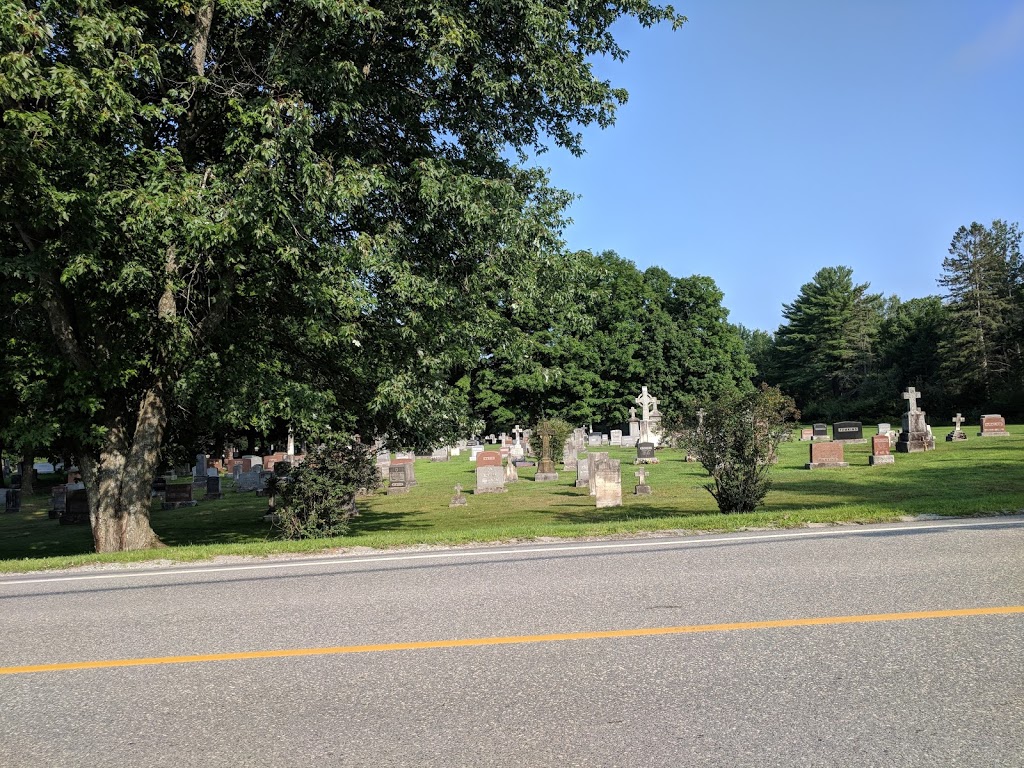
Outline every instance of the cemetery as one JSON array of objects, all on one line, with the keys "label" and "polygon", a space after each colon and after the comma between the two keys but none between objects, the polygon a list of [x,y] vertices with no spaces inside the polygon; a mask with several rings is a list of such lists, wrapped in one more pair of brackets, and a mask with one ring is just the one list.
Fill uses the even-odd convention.
[{"label": "cemetery", "polygon": [[[152,526],[168,548],[157,553],[160,558],[187,560],[227,554],[254,555],[354,547],[382,547],[619,535],[650,531],[733,530],[760,527],[793,527],[816,523],[891,521],[911,516],[1019,513],[1024,505],[1024,427],[1006,426],[1000,440],[941,441],[933,450],[903,454],[890,447],[889,432],[877,434],[875,425],[863,427],[864,441],[801,440],[805,425],[792,425],[791,439],[780,444],[777,464],[772,467],[773,489],[756,513],[720,515],[706,489],[707,473],[680,448],[603,444],[598,451],[586,446],[585,431],[578,429],[567,440],[569,448],[558,456],[576,463],[572,471],[561,460],[554,462],[556,478],[539,483],[537,476],[550,467],[531,454],[519,462],[495,443],[439,461],[433,456],[389,453],[377,487],[358,497],[348,536],[295,542],[277,537],[273,521],[265,518],[269,501],[243,473],[208,474],[203,484],[171,479],[154,488]],[[66,490],[66,475],[44,473],[37,476],[36,492],[0,517],[0,570],[111,560],[142,559],[154,553],[93,554],[84,489]],[[809,453],[820,467],[834,467],[830,472],[806,472]],[[656,452],[657,464],[637,456]],[[383,450],[375,460],[380,468]]]}]

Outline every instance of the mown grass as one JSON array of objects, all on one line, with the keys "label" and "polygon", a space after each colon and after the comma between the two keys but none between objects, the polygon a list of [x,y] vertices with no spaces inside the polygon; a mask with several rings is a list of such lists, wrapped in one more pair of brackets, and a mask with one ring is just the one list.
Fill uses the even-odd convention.
[{"label": "mown grass", "polygon": [[[753,514],[721,515],[704,487],[706,476],[699,464],[687,463],[682,451],[658,451],[660,464],[647,466],[652,497],[633,496],[633,449],[606,448],[613,458],[623,459],[623,507],[598,510],[586,489],[574,488],[575,473],[562,472],[556,483],[534,483],[534,469],[524,468],[505,494],[473,495],[474,466],[465,454],[445,463],[417,460],[417,486],[405,495],[388,496],[382,492],[359,501],[360,513],[347,537],[312,541],[284,541],[263,517],[267,499],[234,492],[228,480],[223,500],[201,501],[197,507],[173,511],[153,510],[153,527],[168,547],[160,550],[102,555],[93,554],[89,526],[62,526],[47,518],[48,488],[24,502],[21,514],[0,515],[0,573],[115,562],[192,561],[224,555],[264,556],[277,553],[309,553],[352,547],[382,548],[618,535],[670,530],[707,531],[796,527],[814,523],[884,522],[924,514],[951,516],[1024,512],[1024,427],[1010,427],[1010,437],[979,439],[971,431],[968,442],[944,443],[945,428],[936,427],[937,450],[926,454],[898,455],[893,466],[868,467],[869,444],[846,446],[848,469],[807,471],[808,443],[785,443],[773,472],[774,486],[763,507]],[[467,488],[468,505],[454,508],[448,506],[456,482]]]}]

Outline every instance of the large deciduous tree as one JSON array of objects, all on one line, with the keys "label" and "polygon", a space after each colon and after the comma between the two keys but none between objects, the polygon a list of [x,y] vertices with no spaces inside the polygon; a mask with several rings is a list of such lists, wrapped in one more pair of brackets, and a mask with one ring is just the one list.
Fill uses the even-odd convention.
[{"label": "large deciduous tree", "polygon": [[149,491],[171,409],[215,390],[231,399],[222,407],[238,421],[284,417],[293,423],[324,423],[339,411],[370,426],[412,431],[458,410],[458,388],[441,386],[475,363],[475,344],[490,331],[472,324],[475,303],[493,295],[494,284],[512,286],[508,300],[530,302],[538,265],[558,266],[558,202],[539,173],[512,165],[504,153],[539,149],[548,138],[578,154],[580,124],[608,125],[626,94],[592,74],[590,56],[624,57],[610,26],[623,15],[647,24],[684,21],[670,9],[643,0],[560,2],[323,2],[319,0],[200,0],[195,4],[155,0],[129,4],[100,0],[0,0],[0,147],[0,274],[45,319],[59,358],[62,429],[78,443],[97,551],[142,548],[159,544],[149,522]]}]

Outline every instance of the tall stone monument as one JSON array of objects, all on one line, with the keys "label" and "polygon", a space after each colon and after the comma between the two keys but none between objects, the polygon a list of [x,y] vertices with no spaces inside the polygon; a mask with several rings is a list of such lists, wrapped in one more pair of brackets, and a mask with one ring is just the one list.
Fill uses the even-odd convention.
[{"label": "tall stone monument", "polygon": [[925,412],[917,406],[917,400],[921,394],[913,387],[909,387],[902,395],[908,402],[908,412],[902,415],[902,430],[897,441],[896,450],[901,453],[922,452],[935,449],[934,438],[925,420]]},{"label": "tall stone monument", "polygon": [[636,403],[642,408],[642,417],[639,423],[639,442],[650,442],[657,446],[661,441],[661,420],[662,416],[658,408],[658,399],[649,394],[647,386],[643,385],[640,396],[636,397]]},{"label": "tall stone monument", "polygon": [[552,456],[552,434],[548,429],[540,433],[542,443],[541,456],[535,477],[535,482],[546,482],[558,480],[558,474],[556,470]]}]

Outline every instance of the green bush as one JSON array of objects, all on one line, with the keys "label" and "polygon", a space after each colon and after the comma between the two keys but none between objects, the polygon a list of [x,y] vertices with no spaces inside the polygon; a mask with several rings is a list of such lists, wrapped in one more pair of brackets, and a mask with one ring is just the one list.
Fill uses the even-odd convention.
[{"label": "green bush", "polygon": [[333,537],[346,534],[349,529],[349,519],[356,513],[355,496],[360,489],[377,487],[379,477],[371,447],[355,441],[347,434],[333,434],[323,439],[321,443],[309,451],[302,463],[291,468],[287,478],[282,478],[279,486],[280,504],[278,508],[278,524],[285,537],[296,539]]}]

